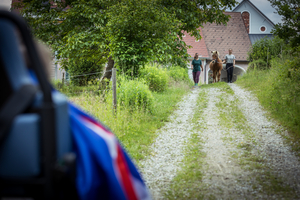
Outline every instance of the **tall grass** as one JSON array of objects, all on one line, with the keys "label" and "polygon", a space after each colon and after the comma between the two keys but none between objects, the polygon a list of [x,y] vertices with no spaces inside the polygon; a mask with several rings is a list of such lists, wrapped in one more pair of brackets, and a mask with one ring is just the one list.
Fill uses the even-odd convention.
[{"label": "tall grass", "polygon": [[139,109],[132,110],[129,106],[118,104],[116,114],[114,114],[112,102],[109,100],[104,101],[101,96],[88,93],[85,93],[78,96],[73,96],[69,99],[94,116],[110,128],[116,135],[120,141],[132,157],[137,161],[144,158],[145,156],[149,154],[149,146],[153,143],[156,136],[155,132],[167,121],[169,116],[176,107],[176,105],[181,99],[183,95],[190,91],[190,85],[185,82],[173,82],[166,91],[159,93],[153,93],[154,100],[152,105],[151,112]]},{"label": "tall grass", "polygon": [[250,70],[239,79],[236,83],[254,92],[265,109],[269,111],[272,116],[282,124],[288,128],[296,140],[296,142],[300,140],[300,70],[299,66],[300,58],[298,57],[293,57],[290,55],[286,55],[282,58],[276,58],[271,61],[271,68],[267,70]]}]

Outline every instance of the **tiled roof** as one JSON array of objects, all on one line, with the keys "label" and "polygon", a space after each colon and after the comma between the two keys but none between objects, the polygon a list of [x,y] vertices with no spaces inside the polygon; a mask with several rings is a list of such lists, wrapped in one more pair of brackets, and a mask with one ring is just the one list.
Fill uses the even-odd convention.
[{"label": "tiled roof", "polygon": [[206,57],[204,58],[210,57],[207,51],[207,49],[206,45],[204,41],[203,35],[201,30],[200,28],[200,33],[202,37],[201,40],[197,41],[196,40],[196,39],[188,34],[185,33],[185,37],[184,35],[183,40],[187,45],[189,45],[193,47],[187,50],[190,57],[194,57],[195,53],[198,53],[199,55],[199,57]]},{"label": "tiled roof", "polygon": [[267,37],[268,39],[272,39],[273,38],[273,34],[249,34],[249,39],[250,37],[251,44],[253,44],[258,40],[263,39],[261,38]]},{"label": "tiled roof", "polygon": [[220,51],[220,59],[224,59],[225,55],[228,54],[228,49],[231,48],[233,49],[233,53],[238,61],[247,61],[247,52],[250,48],[251,44],[249,37],[240,12],[225,12],[226,15],[230,15],[231,17],[227,23],[227,26],[222,24],[218,25],[214,23],[208,23],[203,25],[202,31],[204,40],[207,47],[208,52],[216,50]]}]

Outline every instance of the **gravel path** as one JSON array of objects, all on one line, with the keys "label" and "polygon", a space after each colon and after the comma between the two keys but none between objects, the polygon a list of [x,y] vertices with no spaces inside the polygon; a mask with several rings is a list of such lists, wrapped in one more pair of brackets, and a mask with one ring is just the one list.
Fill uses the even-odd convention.
[{"label": "gravel path", "polygon": [[[220,108],[216,105],[220,101],[221,89],[210,87],[205,89],[208,97],[207,106],[203,112],[204,118],[202,131],[199,132],[199,136],[204,143],[202,149],[206,154],[203,170],[204,175],[202,181],[203,185],[205,185],[204,194],[205,199],[212,197],[216,199],[279,199],[285,198],[285,193],[281,193],[274,195],[268,191],[264,191],[262,185],[255,180],[256,172],[242,168],[238,161],[240,160],[232,157],[235,153],[242,155],[246,152],[242,149],[237,149],[237,145],[247,139],[242,130],[236,127],[229,129],[221,125],[219,119]],[[170,122],[166,123],[164,127],[158,131],[158,136],[152,147],[152,155],[140,163],[143,176],[153,196],[153,199],[163,199],[163,193],[168,190],[170,184],[176,174],[180,169],[179,165],[183,160],[184,157],[183,150],[192,133],[193,126],[191,122],[195,110],[197,110],[195,103],[200,92],[204,88],[199,88],[193,90],[189,95],[185,96],[179,104],[178,108],[170,118]],[[251,140],[258,142],[252,145],[255,152],[259,152],[259,156],[263,156],[262,163],[272,170],[271,172],[282,178],[287,185],[294,191],[295,195],[289,196],[288,199],[300,199],[300,164],[299,159],[287,144],[284,143],[284,139],[276,132],[281,131],[286,135],[276,123],[268,119],[265,112],[260,105],[257,99],[249,92],[242,89],[235,84],[229,84],[234,93],[231,98],[237,98],[239,103],[238,107],[242,112],[246,119],[245,124],[249,125],[252,133]],[[228,142],[223,138],[228,137],[234,138],[234,142]],[[263,174],[265,168],[261,168],[260,174]]]},{"label": "gravel path", "polygon": [[[219,101],[218,96],[223,94],[220,90],[215,88],[211,88],[206,91],[209,98],[207,107],[204,111],[204,126],[200,135],[204,143],[203,150],[206,154],[204,170],[203,184],[208,188],[205,191],[205,198],[213,197],[217,199],[254,199],[249,189],[252,187],[247,183],[250,173],[242,169],[239,165],[231,159],[231,151],[237,151],[236,147],[232,145],[230,146],[224,142],[223,137],[229,134],[227,129],[219,124],[219,119],[218,119],[220,110],[216,105]],[[243,135],[238,130],[234,131],[230,130],[233,134],[241,136]]]},{"label": "gravel path", "polygon": [[230,86],[234,92],[236,96],[238,96],[241,103],[240,107],[246,118],[256,138],[259,143],[256,147],[259,152],[263,152],[264,156],[265,164],[272,168],[274,172],[281,176],[290,187],[296,192],[298,197],[300,197],[300,164],[299,159],[289,146],[284,143],[284,139],[280,135],[275,133],[278,131],[282,132],[284,135],[288,133],[285,131],[273,121],[269,120],[266,116],[266,112],[263,110],[258,101],[251,93],[242,89],[235,84],[230,84]]},{"label": "gravel path", "polygon": [[159,130],[157,139],[153,144],[151,148],[153,153],[150,157],[140,163],[143,176],[151,192],[154,199],[163,199],[162,193],[168,189],[169,184],[176,174],[179,169],[179,164],[182,160],[184,158],[184,154],[182,152],[185,142],[190,138],[192,126],[189,124],[194,114],[196,103],[195,103],[199,93],[199,89],[194,89],[191,93],[184,97],[178,106],[178,108],[175,112],[170,118],[170,122],[166,123],[164,127]]}]

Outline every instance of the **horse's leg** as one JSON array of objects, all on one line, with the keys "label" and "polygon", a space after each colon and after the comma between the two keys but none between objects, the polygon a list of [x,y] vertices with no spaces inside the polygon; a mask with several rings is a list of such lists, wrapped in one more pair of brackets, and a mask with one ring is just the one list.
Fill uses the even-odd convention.
[{"label": "horse's leg", "polygon": [[217,83],[217,70],[215,73],[215,83]]}]

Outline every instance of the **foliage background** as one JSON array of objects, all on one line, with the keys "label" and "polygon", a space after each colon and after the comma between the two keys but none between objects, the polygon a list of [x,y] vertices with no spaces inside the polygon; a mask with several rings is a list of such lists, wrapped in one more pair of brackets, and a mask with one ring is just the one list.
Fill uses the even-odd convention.
[{"label": "foliage background", "polygon": [[72,73],[77,70],[71,70],[76,64],[86,62],[92,63],[92,66],[98,66],[103,69],[103,64],[108,62],[111,57],[115,64],[123,73],[134,77],[138,76],[138,72],[147,62],[156,61],[163,64],[170,63],[176,65],[186,66],[188,56],[187,51],[188,46],[182,41],[182,36],[184,31],[200,40],[199,26],[207,22],[226,23],[230,17],[224,14],[225,9],[229,9],[233,8],[237,2],[234,0],[189,0],[183,1],[165,0],[67,0],[59,2],[32,0],[24,0],[12,6],[15,7],[22,7],[21,13],[30,25],[35,36],[50,45],[53,51],[56,51],[59,59],[63,67],[70,69]]},{"label": "foliage background", "polygon": [[270,62],[273,58],[280,57],[282,53],[287,47],[284,43],[284,41],[278,37],[275,37],[271,39],[266,36],[266,37],[257,41],[253,44],[248,52],[248,56],[247,60],[250,61],[248,68],[250,70],[256,67],[260,69],[266,69],[270,68],[271,64],[271,62]]}]

